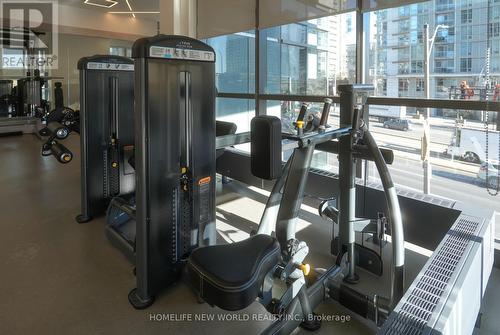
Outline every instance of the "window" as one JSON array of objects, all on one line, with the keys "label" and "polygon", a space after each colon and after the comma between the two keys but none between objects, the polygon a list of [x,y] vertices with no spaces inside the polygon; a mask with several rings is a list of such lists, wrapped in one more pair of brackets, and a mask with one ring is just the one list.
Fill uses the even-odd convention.
[{"label": "window", "polygon": [[436,15],[436,20],[437,24],[444,25],[453,26],[454,24],[454,13],[445,13],[447,14],[442,14]]},{"label": "window", "polygon": [[440,45],[436,45],[435,48],[435,58],[454,58],[455,53],[454,52],[454,44],[444,44]]},{"label": "window", "polygon": [[500,57],[496,57],[491,60],[491,70],[494,72],[500,72]]},{"label": "window", "polygon": [[440,12],[445,11],[449,11],[454,9],[454,1],[452,0],[436,0],[436,11]]},{"label": "window", "polygon": [[405,17],[410,16],[410,6],[402,6],[404,7],[399,7],[399,17]]},{"label": "window", "polygon": [[491,37],[496,37],[500,36],[500,22],[489,23],[489,33]]},{"label": "window", "polygon": [[335,95],[335,88],[338,82],[354,82],[356,73],[356,40],[354,28],[356,17],[352,12],[340,15],[328,17],[318,20],[311,20],[304,22],[285,25],[261,30],[261,53],[264,57],[261,62],[267,65],[267,71],[261,72],[261,79],[264,84],[260,93],[269,94],[320,95]]},{"label": "window", "polygon": [[399,63],[398,66],[398,74],[409,74],[410,72],[410,68],[409,63],[405,62],[403,63]]},{"label": "window", "polygon": [[461,10],[461,23],[463,24],[472,23],[472,9],[465,9]]},{"label": "window", "polygon": [[463,57],[471,56],[472,54],[472,43],[468,42],[462,42],[460,48],[460,56]]},{"label": "window", "polygon": [[423,73],[423,61],[412,61],[411,64],[411,73]]},{"label": "window", "polygon": [[425,84],[423,79],[417,79],[416,84],[416,92],[424,92],[425,90]]},{"label": "window", "polygon": [[400,48],[398,51],[398,60],[401,61],[408,60],[410,57],[410,49],[408,48]]},{"label": "window", "polygon": [[435,69],[434,69],[436,73],[453,73],[454,71],[454,61],[452,60],[436,60],[435,63]]},{"label": "window", "polygon": [[460,72],[471,72],[472,70],[472,59],[470,58],[461,58],[460,63]]},{"label": "window", "polygon": [[387,79],[381,79],[377,81],[377,85],[376,87],[377,93],[381,95],[385,95],[387,91]]},{"label": "window", "polygon": [[500,18],[500,6],[496,5],[498,6],[495,6],[491,7],[491,18],[492,20],[496,20]]},{"label": "window", "polygon": [[[206,42],[213,47],[216,53],[216,62],[215,66],[216,76],[216,86],[219,93],[242,93],[246,94],[255,92],[255,33],[251,31],[239,33],[215,37],[207,39]],[[255,101],[246,99],[217,98],[216,107],[216,116],[218,120],[236,123],[238,133],[250,130],[250,121],[255,115]],[[239,149],[249,150],[245,146]]]},{"label": "window", "polygon": [[443,93],[448,94],[449,90],[449,88],[453,86],[457,86],[457,81],[456,79],[446,78],[437,78],[436,80],[437,92],[439,93]]},{"label": "window", "polygon": [[462,31],[463,39],[468,40],[472,39],[473,33],[473,27],[469,25],[462,27]]},{"label": "window", "polygon": [[408,79],[400,79],[399,78],[398,83],[399,88],[400,96],[404,96],[404,93],[407,93],[409,89],[409,84]]},{"label": "window", "polygon": [[312,43],[308,41],[309,38],[307,32],[307,27],[302,24],[297,24],[293,24],[285,25],[281,27],[281,38],[286,42],[300,44],[304,45],[309,42],[311,45]]},{"label": "window", "polygon": [[329,44],[328,39],[328,31],[318,30],[318,47],[327,48],[328,48]]},{"label": "window", "polygon": [[449,28],[447,29],[439,29],[436,35],[436,43],[454,43],[455,41],[454,37],[455,35],[454,28]]},{"label": "window", "polygon": [[492,47],[491,54],[494,58],[493,58],[494,60],[496,55],[496,57],[500,56],[500,40],[498,40],[494,42],[496,43],[492,43]]},{"label": "window", "polygon": [[237,126],[237,133],[245,132],[250,130],[250,123],[251,119],[255,116],[255,100],[241,99],[217,98],[216,103],[216,116],[217,120],[235,123]]},{"label": "window", "polygon": [[255,35],[253,31],[221,36],[207,39],[207,43],[213,47],[216,52],[216,86],[219,92],[226,93],[254,93],[255,89]]},{"label": "window", "polygon": [[408,32],[410,29],[410,21],[408,20],[402,20],[400,21],[399,22],[398,33]]}]

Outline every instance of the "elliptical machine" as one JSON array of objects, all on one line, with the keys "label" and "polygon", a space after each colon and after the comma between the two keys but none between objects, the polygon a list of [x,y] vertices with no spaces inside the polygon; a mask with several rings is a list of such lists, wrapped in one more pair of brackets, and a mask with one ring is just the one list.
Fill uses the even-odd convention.
[{"label": "elliptical machine", "polygon": [[[298,326],[311,330],[319,329],[321,323],[312,310],[326,298],[332,298],[361,315],[371,319],[380,324],[403,295],[404,263],[404,252],[402,223],[398,200],[384,158],[363,121],[363,106],[368,94],[374,88],[361,85],[340,87],[340,129],[326,128],[331,101],[326,101],[318,127],[310,127],[311,131],[304,131],[304,113],[301,112],[296,123],[296,134],[282,134],[279,119],[268,116],[258,116],[252,120],[252,174],[264,179],[277,179],[268,201],[257,232],[248,239],[231,244],[201,247],[193,251],[188,260],[188,270],[190,281],[200,298],[209,304],[231,311],[244,309],[257,299],[277,320],[262,333],[267,334],[289,334]],[[375,161],[385,190],[392,236],[393,259],[390,297],[368,296],[358,292],[351,286],[359,280],[356,271],[356,251],[354,235],[355,211],[355,160],[360,157]],[[307,243],[296,238],[296,225],[315,146],[336,139],[339,157],[340,194],[338,215],[339,239],[332,236],[332,244],[339,242],[339,263],[320,273],[315,280],[306,281],[311,267],[304,262],[309,250]],[[296,148],[281,172],[281,143],[282,137]],[[227,266],[227,259],[232,259],[231,266]],[[270,235],[274,229],[277,237]]]}]

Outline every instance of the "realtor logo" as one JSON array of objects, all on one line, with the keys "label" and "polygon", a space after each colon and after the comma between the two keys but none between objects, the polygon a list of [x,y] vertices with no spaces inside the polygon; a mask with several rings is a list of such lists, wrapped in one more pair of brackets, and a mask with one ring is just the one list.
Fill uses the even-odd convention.
[{"label": "realtor logo", "polygon": [[29,1],[19,0],[0,0],[0,12],[2,20],[0,43],[2,50],[2,68],[43,68],[44,70],[57,68],[58,34],[57,28],[58,24],[57,0],[33,0]]}]

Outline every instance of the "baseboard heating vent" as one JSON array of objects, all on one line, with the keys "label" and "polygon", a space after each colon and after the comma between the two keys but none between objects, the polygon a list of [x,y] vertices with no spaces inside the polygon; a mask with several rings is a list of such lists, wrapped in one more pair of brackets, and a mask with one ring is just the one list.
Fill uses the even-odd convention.
[{"label": "baseboard heating vent", "polygon": [[389,335],[407,334],[411,335],[430,334],[446,334],[455,335],[472,333],[486,284],[492,269],[493,261],[493,239],[494,215],[488,220],[462,214],[457,220],[425,265],[378,333]]},{"label": "baseboard heating vent", "polygon": [[312,168],[311,167],[309,171],[319,175],[327,177],[334,178],[338,179],[338,174],[324,170]]}]

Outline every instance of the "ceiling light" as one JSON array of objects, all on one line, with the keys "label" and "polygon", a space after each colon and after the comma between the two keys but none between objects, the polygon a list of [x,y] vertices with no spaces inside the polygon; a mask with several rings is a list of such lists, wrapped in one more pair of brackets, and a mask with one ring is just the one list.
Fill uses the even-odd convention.
[{"label": "ceiling light", "polygon": [[84,4],[101,7],[108,8],[108,9],[118,4],[118,1],[112,0],[85,0],[84,3]]},{"label": "ceiling light", "polygon": [[129,2],[129,0],[126,0],[127,5],[129,9],[132,14],[132,16],[135,18],[136,17],[134,13],[133,12],[132,8]]},{"label": "ceiling light", "polygon": [[160,12],[158,11],[111,11],[107,13],[114,14],[160,14]]}]

